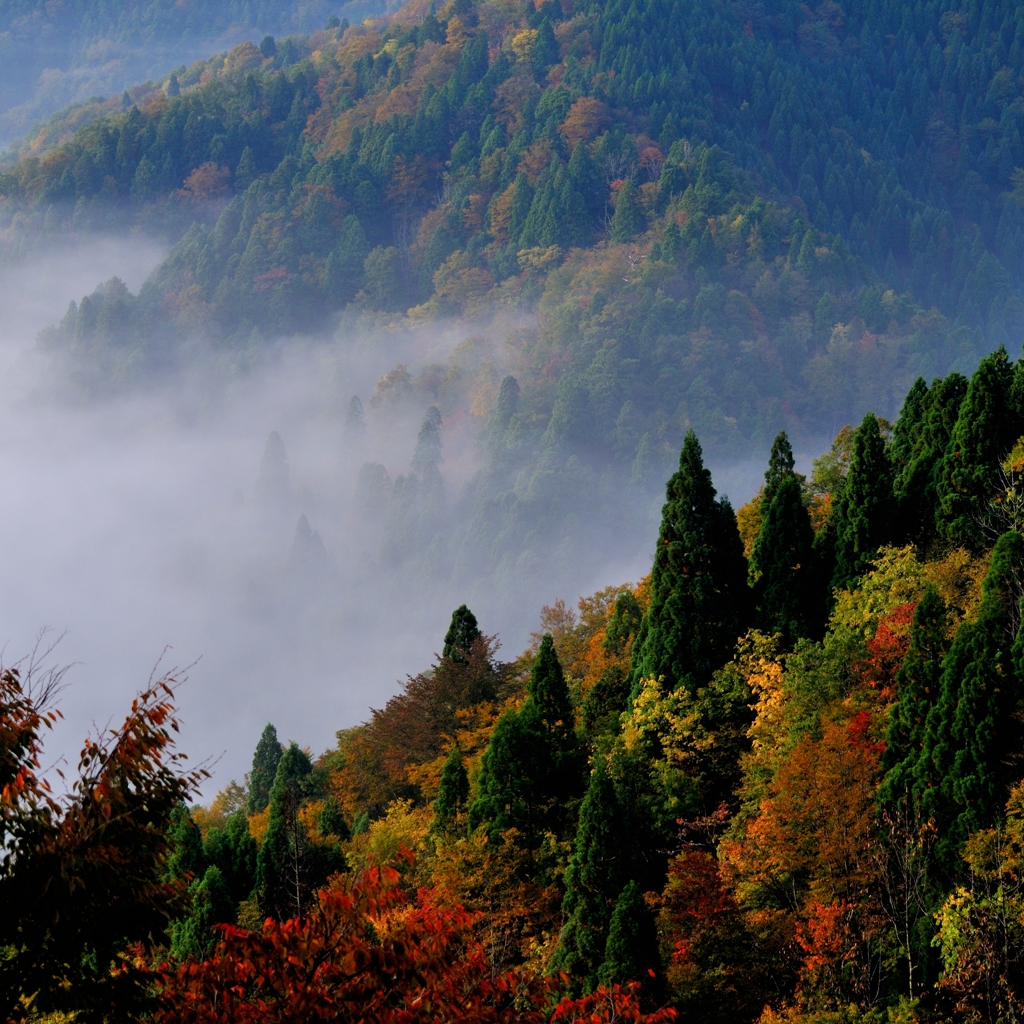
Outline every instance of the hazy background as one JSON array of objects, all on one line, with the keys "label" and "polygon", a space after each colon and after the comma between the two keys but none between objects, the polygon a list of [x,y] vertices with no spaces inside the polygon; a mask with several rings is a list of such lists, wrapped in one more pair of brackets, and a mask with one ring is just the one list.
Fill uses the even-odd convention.
[{"label": "hazy background", "polygon": [[[0,365],[6,385],[0,416],[0,638],[8,665],[29,651],[43,626],[65,635],[52,660],[74,664],[61,705],[65,716],[47,750],[74,760],[85,731],[118,721],[164,651],[162,667],[193,665],[179,694],[184,724],[182,746],[194,760],[220,757],[206,796],[245,772],[265,722],[274,721],[281,736],[322,751],[339,728],[358,723],[396,691],[403,676],[429,667],[454,605],[469,599],[486,632],[500,634],[505,656],[512,657],[528,643],[542,604],[641,576],[649,566],[653,503],[637,501],[631,530],[607,543],[588,539],[584,522],[577,551],[531,568],[516,587],[482,578],[469,587],[426,588],[378,560],[379,524],[357,511],[355,495],[359,469],[366,460],[384,463],[392,480],[407,471],[424,410],[415,403],[380,417],[367,407],[367,433],[356,439],[344,431],[344,412],[352,393],[368,399],[381,375],[400,361],[411,368],[443,358],[464,336],[443,332],[368,340],[343,333],[330,341],[285,340],[258,369],[225,375],[214,358],[158,388],[88,405],[52,393],[45,362],[32,350],[36,333],[100,281],[117,274],[134,292],[165,252],[147,241],[94,239],[4,270],[0,283]],[[460,516],[460,491],[480,464],[471,432],[443,428],[445,489],[451,515]],[[262,498],[255,488],[267,436],[278,430],[291,462],[286,490]],[[749,497],[763,468],[743,465],[717,475],[736,501]],[[302,513],[322,539],[323,552],[308,544],[293,552],[298,518]]]}]

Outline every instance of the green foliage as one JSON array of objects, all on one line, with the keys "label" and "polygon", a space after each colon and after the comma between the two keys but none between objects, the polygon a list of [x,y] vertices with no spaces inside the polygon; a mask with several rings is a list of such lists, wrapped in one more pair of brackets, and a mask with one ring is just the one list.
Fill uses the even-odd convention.
[{"label": "green foliage", "polygon": [[801,485],[793,469],[794,461],[788,438],[783,431],[776,439],[771,454],[760,506],[761,526],[751,554],[751,572],[754,577],[754,598],[757,608],[758,628],[770,634],[778,632],[788,644],[807,634],[815,623],[815,590],[816,578],[813,547],[814,536]]},{"label": "green foliage", "polygon": [[244,809],[239,809],[230,816],[223,827],[211,826],[204,840],[203,849],[206,861],[219,870],[221,878],[228,888],[232,902],[236,905],[250,896],[256,881],[257,845],[249,830],[248,819]]},{"label": "green foliage", "polygon": [[574,848],[565,876],[565,895],[562,907],[566,922],[559,937],[559,945],[551,964],[551,971],[566,971],[583,989],[592,989],[597,982],[597,972],[604,959],[610,920],[627,868],[622,832],[623,825],[614,788],[603,759],[597,757],[580,810]]},{"label": "green foliage", "polygon": [[660,957],[653,917],[644,900],[642,891],[636,881],[629,881],[618,897],[610,922],[604,960],[597,974],[601,982],[607,984],[623,983],[630,980],[641,981],[646,990],[653,989],[652,976],[660,972]]},{"label": "green foliage", "polygon": [[267,806],[283,751],[274,726],[268,723],[262,733],[254,754],[252,767],[248,780],[249,793],[247,810],[250,815],[262,812]]},{"label": "green foliage", "polygon": [[442,657],[468,665],[467,655],[472,650],[474,643],[482,637],[475,615],[466,605],[462,605],[453,612],[449,628],[445,636]]},{"label": "green foliage", "polygon": [[440,779],[437,796],[433,804],[433,819],[430,832],[436,837],[443,838],[454,835],[458,818],[466,812],[469,793],[469,781],[461,753],[457,746],[453,746],[445,762]]},{"label": "green foliage", "polygon": [[213,926],[217,924],[234,924],[236,916],[236,904],[218,867],[212,864],[202,877],[190,885],[191,913],[187,917],[175,923],[172,929],[171,953],[175,958],[202,960],[207,956],[219,937]]},{"label": "green foliage", "polygon": [[642,679],[658,679],[668,691],[681,685],[692,692],[709,680],[713,671],[728,660],[744,628],[747,609],[746,564],[734,514],[727,500],[716,501],[709,471],[703,465],[701,446],[692,430],[687,434],[680,456],[679,469],[669,480],[652,572],[650,606],[634,642],[631,665],[634,694],[638,694]]},{"label": "green foliage", "polygon": [[893,482],[891,464],[876,416],[868,412],[855,434],[849,469],[835,512],[835,567],[832,579],[833,588],[845,587],[862,574],[881,546],[891,538],[893,526]]},{"label": "green foliage", "polygon": [[203,876],[207,865],[201,832],[194,822],[187,806],[182,806],[172,811],[169,838],[172,845],[172,852],[167,864],[167,874],[170,879],[190,881]]},{"label": "green foliage", "polygon": [[1000,464],[1020,434],[1021,419],[1011,400],[1013,369],[1004,350],[1000,349],[982,360],[970,381],[939,472],[936,491],[938,502],[937,518],[940,535],[948,544],[979,552],[985,547],[989,502],[995,492]]},{"label": "green foliage", "polygon": [[962,623],[944,660],[938,698],[927,719],[924,742],[915,778],[924,813],[938,828],[937,855],[947,874],[956,874],[958,854],[970,832],[991,826],[1005,802],[1011,781],[1006,775],[1021,747],[1015,721],[1023,693],[1016,667],[1024,642],[1013,640],[1019,623],[1018,596],[1024,572],[1024,540],[1014,531],[1000,537],[993,550],[984,583],[982,603],[976,620]]}]

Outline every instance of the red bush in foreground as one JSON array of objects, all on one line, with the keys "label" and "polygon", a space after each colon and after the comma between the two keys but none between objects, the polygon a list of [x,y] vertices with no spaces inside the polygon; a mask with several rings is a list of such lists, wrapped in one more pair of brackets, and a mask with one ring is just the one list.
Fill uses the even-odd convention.
[{"label": "red bush in foreground", "polygon": [[321,894],[318,907],[305,920],[267,921],[259,934],[225,925],[224,936],[209,959],[161,969],[158,980],[162,1007],[155,1018],[157,1024],[308,1024],[343,1021],[364,1024],[399,1024],[517,1022],[524,1024],[621,1022],[659,1024],[677,1019],[673,1010],[644,1013],[637,1002],[637,987],[602,989],[582,1000],[556,999],[557,981],[513,972],[494,974],[479,943],[470,934],[475,916],[463,910],[434,907],[425,892],[414,903],[398,888],[398,873],[389,867],[368,869],[347,891],[329,890]]}]

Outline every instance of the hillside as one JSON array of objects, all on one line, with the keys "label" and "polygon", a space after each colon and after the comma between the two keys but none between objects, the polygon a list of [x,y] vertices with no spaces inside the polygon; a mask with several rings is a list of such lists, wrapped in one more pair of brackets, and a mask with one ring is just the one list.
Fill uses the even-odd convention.
[{"label": "hillside", "polygon": [[[1024,365],[997,349],[971,375],[915,381],[892,428],[873,415],[839,434],[808,480],[796,473],[787,434],[774,438],[761,493],[737,513],[717,493],[695,434],[688,433],[667,487],[651,572],[636,584],[610,585],[577,604],[543,607],[532,645],[509,663],[497,659],[498,641],[464,604],[455,610],[435,660],[362,725],[338,731],[336,745],[316,756],[265,726],[243,785],[231,781],[208,806],[183,804],[199,779],[169,756],[173,692],[150,688],[104,748],[86,748],[75,797],[48,812],[35,774],[41,755],[35,697],[8,673],[0,690],[12,775],[0,879],[15,894],[55,862],[92,885],[45,887],[45,900],[13,901],[4,937],[14,1019],[110,1002],[124,1019],[219,1021],[367,1020],[377,1022],[739,1021],[792,1024],[990,1022],[1012,1019],[1024,1004],[1023,816],[1024,568],[1020,484],[1024,460]],[[84,913],[110,894],[118,931],[79,927]],[[93,971],[84,953],[119,956],[127,938],[135,942],[114,972]],[[36,942],[28,936],[49,913],[54,923]]]},{"label": "hillside", "polygon": [[218,49],[267,33],[283,35],[322,27],[331,15],[356,21],[384,10],[384,3],[349,0],[297,4],[275,0],[253,4],[227,0],[174,3],[164,0],[145,4],[120,1],[99,4],[73,0],[51,3],[40,0],[5,0],[0,5],[0,149],[22,135],[47,116],[70,103],[91,106],[93,100],[170,71]]}]

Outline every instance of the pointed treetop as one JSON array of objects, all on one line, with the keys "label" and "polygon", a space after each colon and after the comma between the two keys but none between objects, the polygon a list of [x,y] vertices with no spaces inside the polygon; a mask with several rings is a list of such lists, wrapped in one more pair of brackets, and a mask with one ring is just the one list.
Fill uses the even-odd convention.
[{"label": "pointed treetop", "polygon": [[464,603],[453,612],[449,628],[445,636],[442,657],[463,664],[468,664],[468,657],[471,652],[473,645],[482,636],[476,617]]},{"label": "pointed treetop", "polygon": [[247,810],[250,815],[262,812],[267,806],[279,763],[283,752],[275,727],[268,723],[262,733],[254,754],[252,768],[249,777],[249,792]]},{"label": "pointed treetop", "polygon": [[527,690],[530,697],[540,713],[542,719],[550,726],[560,723],[567,724],[571,727],[573,720],[573,711],[562,668],[557,655],[551,634],[545,634],[530,673]]},{"label": "pointed treetop", "polygon": [[466,810],[469,794],[469,781],[459,746],[453,746],[443,767],[436,798],[433,805],[434,816],[430,831],[437,837],[452,835],[459,816]]},{"label": "pointed treetop", "polygon": [[776,436],[771,449],[768,468],[766,472],[762,500],[762,507],[766,508],[774,496],[780,484],[784,478],[794,473],[795,462],[791,445],[786,432],[782,431]]}]

